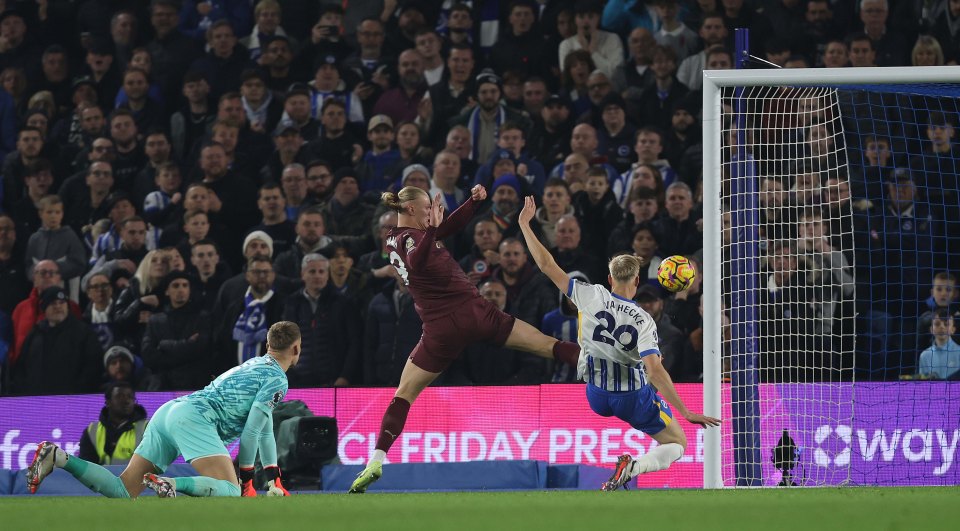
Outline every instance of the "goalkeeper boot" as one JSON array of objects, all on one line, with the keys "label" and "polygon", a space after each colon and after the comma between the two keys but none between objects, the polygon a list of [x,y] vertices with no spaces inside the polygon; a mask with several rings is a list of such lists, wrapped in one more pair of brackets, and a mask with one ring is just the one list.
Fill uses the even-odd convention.
[{"label": "goalkeeper boot", "polygon": [[365,493],[368,487],[382,476],[382,462],[378,461],[374,461],[367,465],[365,469],[359,473],[357,478],[353,483],[348,493]]},{"label": "goalkeeper boot", "polygon": [[630,479],[629,473],[633,459],[629,454],[623,454],[618,459],[614,473],[608,481],[602,484],[601,491],[614,491],[621,487],[627,490],[626,484]]},{"label": "goalkeeper boot", "polygon": [[162,477],[152,473],[146,473],[143,478],[143,485],[156,492],[157,496],[161,498],[169,498],[176,497],[176,487],[174,482],[169,478]]},{"label": "goalkeeper boot", "polygon": [[38,444],[33,460],[27,470],[26,475],[29,493],[35,494],[41,482],[57,467],[61,467],[65,464],[67,457],[64,451],[56,445],[49,442],[45,441]]}]

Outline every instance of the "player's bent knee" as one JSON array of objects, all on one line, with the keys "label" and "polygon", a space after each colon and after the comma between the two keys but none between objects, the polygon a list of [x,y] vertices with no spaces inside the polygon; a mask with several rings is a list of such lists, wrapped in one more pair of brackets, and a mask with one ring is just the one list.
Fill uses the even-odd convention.
[{"label": "player's bent knee", "polygon": [[241,497],[241,490],[239,485],[235,483],[228,481],[222,481],[222,491],[226,497]]}]

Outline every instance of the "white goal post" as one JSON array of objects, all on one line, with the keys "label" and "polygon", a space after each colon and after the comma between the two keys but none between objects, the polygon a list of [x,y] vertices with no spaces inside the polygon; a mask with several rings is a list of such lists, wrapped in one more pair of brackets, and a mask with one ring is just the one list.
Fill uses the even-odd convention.
[{"label": "white goal post", "polygon": [[[826,68],[703,71],[703,219],[704,223],[703,270],[703,314],[704,318],[703,381],[704,415],[722,418],[723,422],[721,429],[707,429],[704,434],[704,488],[771,485],[770,477],[744,481],[731,480],[728,469],[734,466],[723,455],[724,440],[738,435],[729,431],[735,426],[735,419],[728,418],[731,409],[724,410],[724,404],[729,406],[731,398],[721,395],[732,391],[724,387],[722,361],[724,346],[722,317],[724,313],[723,300],[724,266],[723,214],[724,180],[724,136],[731,133],[723,127],[733,119],[730,113],[724,114],[722,102],[731,98],[731,91],[737,88],[751,89],[769,87],[834,89],[846,86],[857,87],[880,85],[960,84],[960,66],[939,67],[873,68]],[[764,445],[761,456],[760,439],[769,440],[772,435],[755,433],[752,440],[754,455],[766,462],[770,462],[770,448]],[[851,369],[849,380],[844,380],[850,392],[837,394],[851,403],[850,414],[852,418],[853,388]],[[759,278],[759,271],[751,270],[747,274]],[[747,193],[756,193],[760,189],[747,187]],[[830,459],[841,461],[845,457],[830,455]],[[760,430],[761,423],[757,419],[755,429]],[[837,436],[850,438],[850,434],[841,434]],[[847,164],[844,153],[841,165]],[[843,484],[829,481],[821,484]]]}]

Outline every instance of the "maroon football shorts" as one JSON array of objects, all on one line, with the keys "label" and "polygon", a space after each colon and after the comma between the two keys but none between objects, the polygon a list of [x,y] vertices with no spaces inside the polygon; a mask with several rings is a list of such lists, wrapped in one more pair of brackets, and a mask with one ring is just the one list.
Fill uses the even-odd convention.
[{"label": "maroon football shorts", "polygon": [[497,346],[505,344],[514,326],[515,318],[503,312],[486,300],[478,297],[451,314],[430,322],[423,323],[423,332],[420,340],[411,353],[410,358],[417,367],[429,372],[440,373],[447,369],[452,362],[456,360],[467,345],[480,341],[487,341]]}]

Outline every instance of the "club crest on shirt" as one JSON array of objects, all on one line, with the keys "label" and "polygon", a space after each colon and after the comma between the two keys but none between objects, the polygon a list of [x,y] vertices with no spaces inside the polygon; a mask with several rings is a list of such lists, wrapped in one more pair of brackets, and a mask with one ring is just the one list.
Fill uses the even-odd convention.
[{"label": "club crest on shirt", "polygon": [[407,251],[408,252],[414,248],[415,244],[414,240],[412,237],[408,237],[405,241],[405,247]]},{"label": "club crest on shirt", "polygon": [[439,249],[444,247],[442,243],[443,242],[435,242],[436,248],[438,248]]}]

